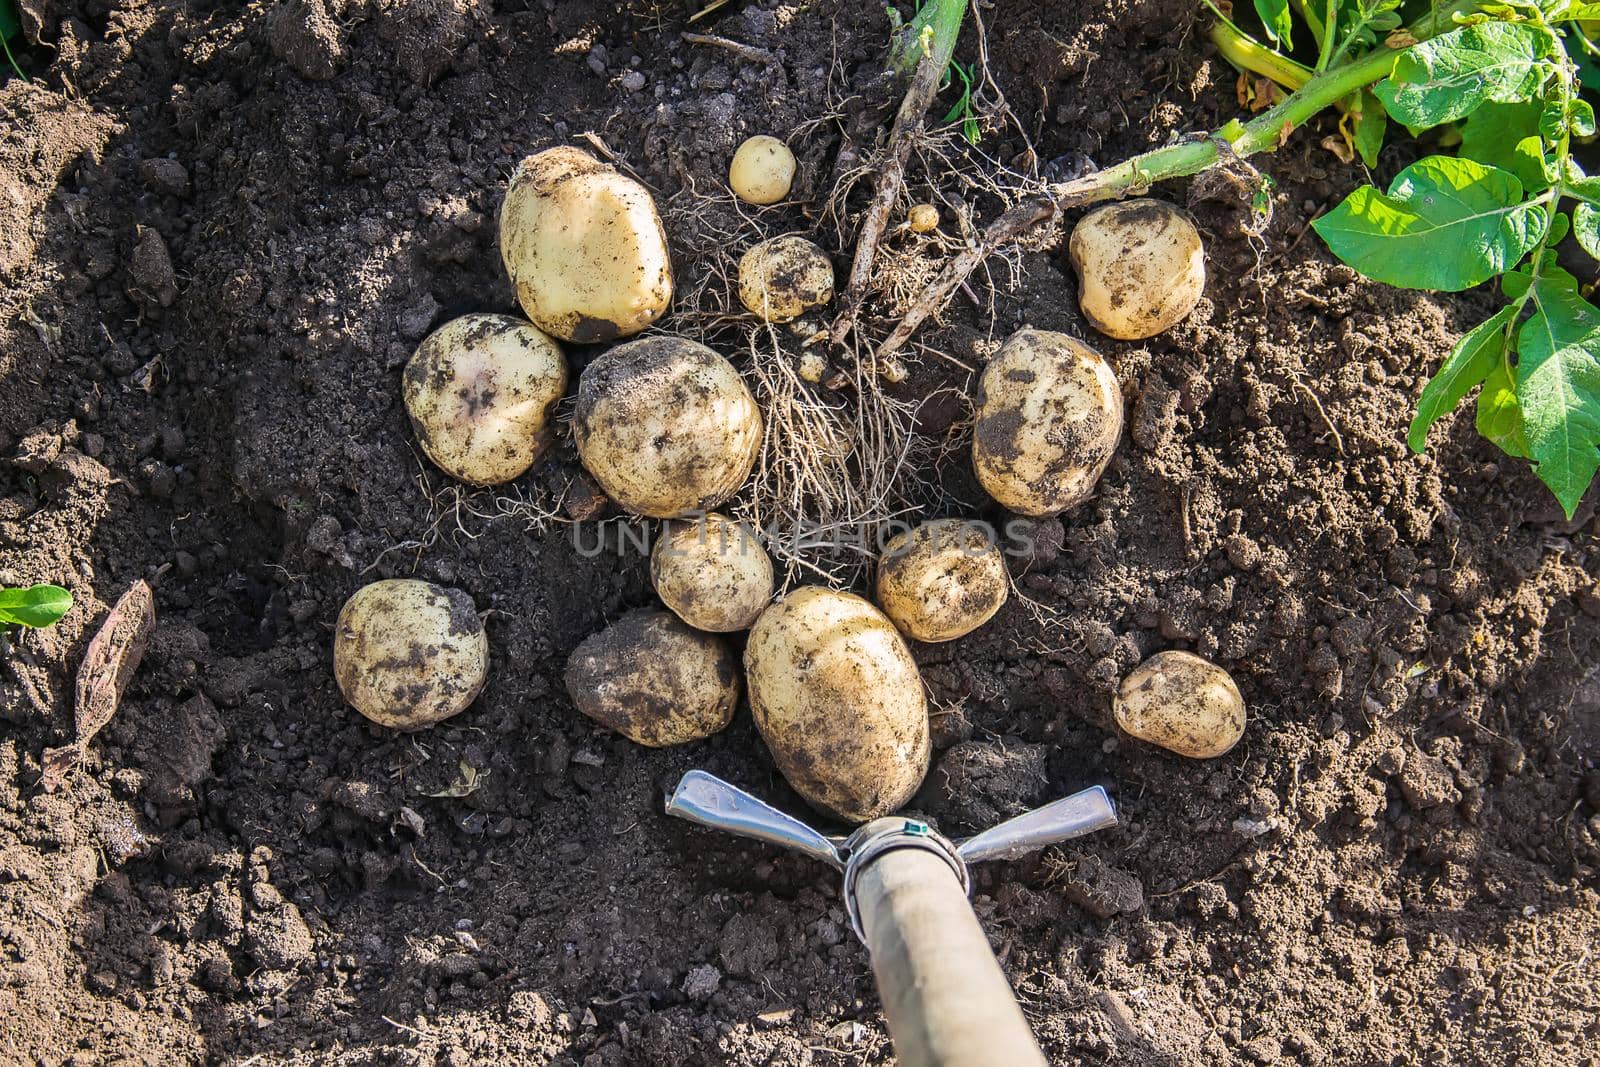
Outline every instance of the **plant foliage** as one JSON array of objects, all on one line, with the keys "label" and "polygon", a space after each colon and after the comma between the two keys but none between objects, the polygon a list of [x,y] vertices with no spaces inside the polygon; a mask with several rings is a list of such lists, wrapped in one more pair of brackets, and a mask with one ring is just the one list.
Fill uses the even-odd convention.
[{"label": "plant foliage", "polygon": [[70,592],[58,586],[40,584],[23,588],[0,587],[0,624],[15,624],[33,628],[47,627],[55,623],[70,610],[73,602]]}]

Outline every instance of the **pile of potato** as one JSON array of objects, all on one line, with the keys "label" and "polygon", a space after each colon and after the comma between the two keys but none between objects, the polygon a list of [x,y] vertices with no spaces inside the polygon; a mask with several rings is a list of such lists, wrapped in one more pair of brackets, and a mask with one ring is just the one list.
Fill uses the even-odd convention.
[{"label": "pile of potato", "polygon": [[[402,373],[402,396],[417,439],[429,459],[454,478],[475,485],[502,484],[526,472],[551,448],[555,407],[570,383],[563,343],[614,344],[588,361],[577,381],[572,432],[580,462],[613,502],[635,514],[664,521],[650,561],[650,576],[664,608],[631,611],[579,645],[566,666],[566,688],[580,712],[643,746],[699,741],[730,725],[745,690],[757,729],[787,781],[813,805],[847,822],[865,821],[898,809],[916,792],[928,767],[931,745],[925,690],[908,642],[962,639],[1000,612],[1011,588],[1004,555],[982,526],[946,517],[906,530],[884,545],[871,602],[849,592],[807,584],[776,598],[773,562],[752,530],[715,510],[737,496],[749,477],[764,437],[763,412],[734,364],[700,342],[662,332],[634,338],[668,312],[673,282],[667,239],[652,196],[640,183],[575,148],[560,146],[526,158],[511,177],[500,219],[500,250],[525,318],[473,313],[442,325],[422,342]],[[1025,328],[1005,340],[979,382],[971,460],[979,481],[996,502],[1024,516],[1054,516],[1086,500],[1113,456],[1124,422],[1117,375],[1093,348],[1064,334]],[[465,710],[486,682],[490,655],[483,623],[467,594],[418,581],[388,579],[361,588],[339,613],[334,642],[335,676],[347,700],[375,723],[403,730],[421,729]],[[1118,338],[1147,337],[1186,316],[1204,289],[1203,251],[1192,223],[1164,203],[1138,200],[1090,212],[1071,234],[1084,314],[1099,330]],[[1185,652],[1155,655],[1126,678],[1116,701],[1116,719],[1127,732],[1186,755],[1206,758],[1229,750],[1244,730],[1244,702],[1225,672]],[[824,306],[834,297],[834,266],[821,247],[788,234],[753,245],[739,262],[738,296],[755,319],[781,324]],[[783,201],[795,176],[795,156],[775,138],[757,137],[740,146],[728,180],[737,196],[757,206]],[[920,203],[904,225],[918,234],[938,227],[938,210]]]}]

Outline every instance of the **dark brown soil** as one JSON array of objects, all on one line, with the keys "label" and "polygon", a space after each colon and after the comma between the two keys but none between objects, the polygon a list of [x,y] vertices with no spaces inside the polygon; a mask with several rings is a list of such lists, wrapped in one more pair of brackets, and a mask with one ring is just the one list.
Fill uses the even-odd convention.
[{"label": "dark brown soil", "polygon": [[[704,265],[718,232],[682,209],[720,186],[735,142],[758,131],[782,135],[876,97],[886,22],[878,4],[732,4],[694,28],[770,51],[775,64],[680,40],[685,9],[566,0],[294,0],[223,3],[22,0],[44,41],[23,56],[35,79],[0,86],[0,582],[67,584],[79,603],[60,625],[0,645],[0,1059],[31,1063],[235,1061],[829,1064],[891,1057],[864,955],[849,934],[833,875],[812,862],[665,820],[660,798],[684,770],[703,766],[798,811],[745,714],[707,743],[647,751],[578,715],[560,684],[568,653],[608,620],[652,600],[642,555],[580,553],[566,525],[531,525],[532,503],[563,494],[568,515],[597,513],[569,443],[505,493],[460,496],[420,457],[400,402],[399,369],[429,328],[464,310],[515,311],[495,247],[494,210],[517,159],[591,131],[666,203],[681,302],[736,307]],[[1273,226],[1252,238],[1233,198],[1189,204],[1209,241],[1209,292],[1188,321],[1141,345],[1104,342],[1080,319],[1060,247],[1028,252],[1018,289],[997,269],[994,319],[963,301],[925,340],[975,366],[1020,323],[1085,337],[1110,358],[1129,401],[1129,430],[1094,499],[1039,533],[1009,605],[968,639],[919,649],[942,745],[971,739],[919,799],[950,830],[1097,782],[1113,790],[1126,820],[1118,830],[977,874],[975,904],[1054,1063],[1593,1063],[1600,1015],[1600,587],[1593,503],[1567,523],[1529,472],[1450,419],[1424,458],[1407,454],[1403,432],[1421,383],[1484,302],[1383,290],[1334,263],[1305,226],[1362,177],[1325,152],[1310,129],[1264,163],[1280,183]],[[1232,76],[1200,43],[1181,0],[1001,2],[984,9],[992,71],[1045,163],[1108,162],[1234,113]],[[330,664],[331,628],[342,601],[367,580],[410,575],[466,590],[487,616],[494,658],[487,690],[462,717],[412,736],[371,727],[341,701]],[[1188,763],[1113,733],[1109,694],[1128,667],[1161,648],[1190,648],[1234,673],[1252,712],[1244,742],[1215,762]],[[72,674],[107,607],[138,577],[155,584],[159,629],[121,708],[60,793],[40,790],[40,753],[72,738]],[[821,205],[843,118],[797,136],[804,196]],[[840,236],[799,205],[758,216],[767,233],[810,230],[843,264]],[[930,356],[901,391],[971,382]],[[952,493],[977,500],[960,450],[941,473]],[[983,147],[1014,164],[1025,148],[1014,127]],[[710,314],[662,321],[693,335]]]}]

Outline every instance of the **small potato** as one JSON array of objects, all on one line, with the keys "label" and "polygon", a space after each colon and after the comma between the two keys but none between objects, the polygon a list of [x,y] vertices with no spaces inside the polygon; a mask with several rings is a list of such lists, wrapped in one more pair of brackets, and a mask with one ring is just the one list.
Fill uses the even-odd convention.
[{"label": "small potato", "polygon": [[477,312],[453,320],[427,336],[406,365],[402,381],[405,406],[418,439],[429,458],[450,476],[478,485],[501,484],[523,474],[548,447],[550,412],[567,387],[566,363],[556,342],[533,326],[510,316]]},{"label": "small potato", "polygon": [[1236,684],[1226,671],[1202,658],[1183,651],[1163,651],[1141,662],[1122,682],[1114,704],[1115,717],[1120,727],[1135,737],[1192,758],[1210,758],[1226,754],[1242,737],[1246,721],[1246,707]]},{"label": "small potato", "polygon": [[721,638],[692,629],[669,612],[649,609],[630,612],[579,645],[568,662],[563,681],[578,711],[643,746],[660,747],[700,740],[725,728],[732,720],[740,692],[737,658]]},{"label": "small potato", "polygon": [[745,140],[735,152],[729,168],[729,185],[739,198],[754,205],[770,205],[781,201],[789,194],[796,171],[796,160],[791,150],[782,141],[767,135],[758,135]]},{"label": "small potato", "polygon": [[672,523],[653,548],[650,562],[653,586],[667,607],[692,627],[710,632],[732,632],[749,628],[771,600],[774,587],[774,571],[770,558],[751,529],[718,513],[708,513],[700,519]]},{"label": "small potato", "polygon": [[943,642],[966,635],[990,619],[1006,601],[1010,587],[1001,551],[983,527],[960,520],[948,519],[929,522],[895,536],[884,547],[876,578],[876,601],[903,634],[922,642]]},{"label": "small potato", "polygon": [[1192,311],[1203,294],[1205,283],[1204,249],[1198,232],[1187,214],[1160,200],[1137,199],[1098,208],[1080,219],[1069,240],[1069,255],[1079,278],[1079,301],[1083,312],[1096,329],[1116,339],[1131,340],[1151,337],[1173,326]]},{"label": "small potato", "polygon": [[930,753],[929,725],[922,679],[905,643],[888,618],[859,596],[809,585],[793,591],[764,611],[750,632],[744,658],[754,720],[784,778],[810,803],[848,822],[864,822],[893,812],[913,796],[927,770]]},{"label": "small potato", "polygon": [[522,159],[511,179],[500,214],[501,255],[525,313],[539,327],[562,340],[587,343],[608,341],[642,331],[664,313],[671,299],[672,281],[667,242],[653,199],[645,187],[577,149],[563,145]]},{"label": "small potato", "polygon": [[995,500],[1015,512],[1032,517],[1057,515],[1087,498],[1114,453],[1123,425],[1122,395],[1113,370],[1093,349],[1064,334],[1025,328],[1010,336],[987,366],[980,380],[973,446],[973,462],[980,483]]},{"label": "small potato", "polygon": [[708,347],[678,336],[651,336],[614,347],[590,363],[580,376],[573,427],[580,460],[608,495],[627,510],[650,517],[671,518],[717,506],[738,491],[750,473],[762,438],[762,419],[756,402],[734,366]]},{"label": "small potato", "polygon": [[398,730],[418,730],[459,714],[472,702],[486,682],[489,660],[487,633],[471,599],[465,592],[418,580],[390,579],[369,584],[352,595],[342,608],[336,622],[333,653],[335,678],[345,699],[370,720]]},{"label": "small potato", "polygon": [[751,247],[741,259],[739,270],[739,296],[745,307],[765,321],[776,323],[788,322],[813,308],[823,306],[831,301],[834,291],[834,274],[831,262],[821,248],[806,239],[790,235],[767,240]]},{"label": "small potato", "polygon": [[907,217],[908,228],[913,232],[921,234],[930,232],[936,229],[940,222],[940,215],[937,207],[930,203],[919,203],[914,205],[908,210]]}]

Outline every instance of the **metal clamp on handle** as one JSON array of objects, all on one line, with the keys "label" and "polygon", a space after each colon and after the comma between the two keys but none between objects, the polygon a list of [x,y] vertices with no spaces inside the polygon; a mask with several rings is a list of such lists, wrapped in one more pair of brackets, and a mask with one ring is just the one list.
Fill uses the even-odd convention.
[{"label": "metal clamp on handle", "polygon": [[844,870],[842,894],[852,928],[861,942],[866,943],[856,892],[856,882],[859,875],[871,862],[889,851],[905,848],[916,848],[932,853],[940,858],[949,866],[959,882],[963,895],[970,895],[971,885],[968,869],[955,844],[924,822],[896,817],[878,819],[862,827],[847,840],[848,858]]}]

